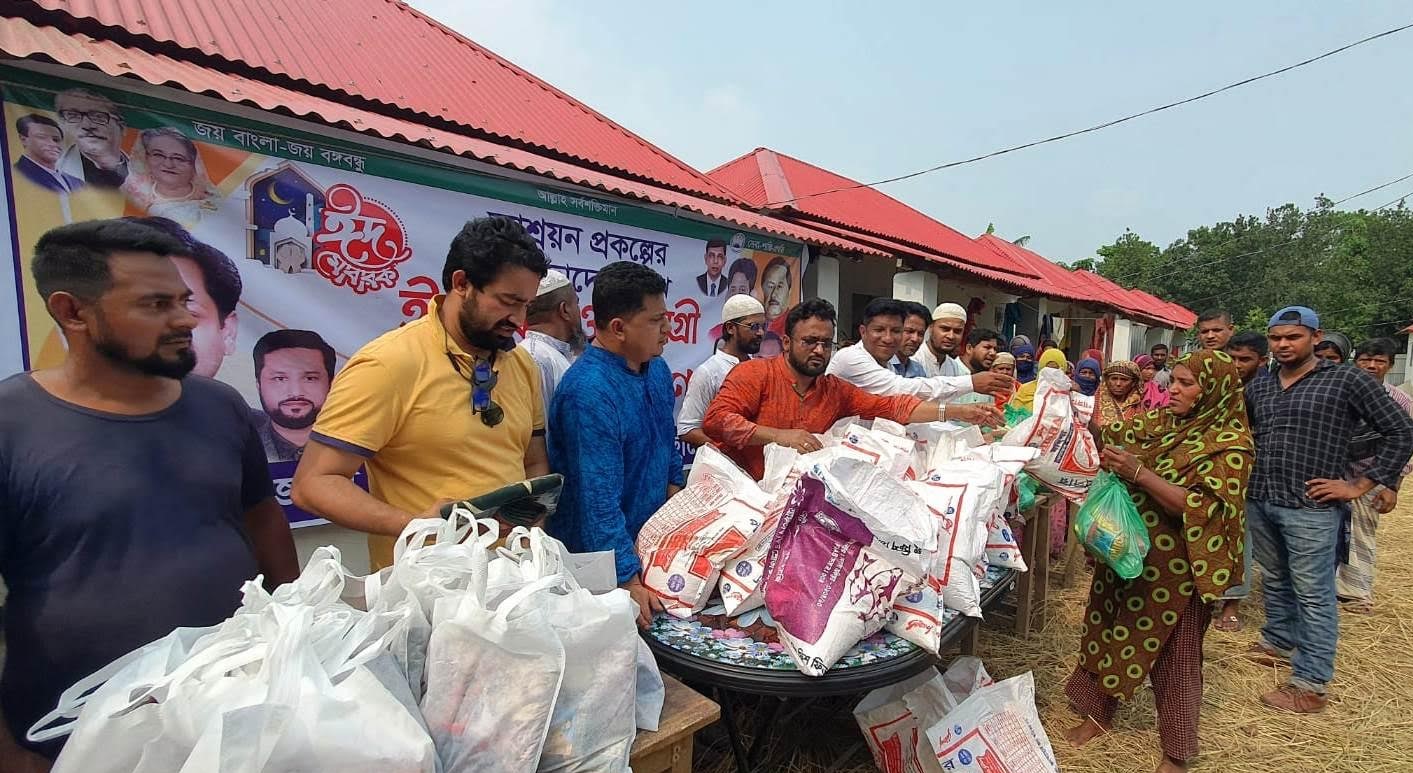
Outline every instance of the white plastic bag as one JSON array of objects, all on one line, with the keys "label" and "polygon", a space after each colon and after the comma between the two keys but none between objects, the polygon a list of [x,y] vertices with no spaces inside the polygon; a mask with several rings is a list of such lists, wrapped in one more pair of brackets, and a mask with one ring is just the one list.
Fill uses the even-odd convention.
[{"label": "white plastic bag", "polygon": [[1055,368],[1040,371],[1034,402],[1035,410],[1032,416],[1022,421],[1006,433],[1001,443],[1012,446],[1026,446],[1039,449],[1040,455],[1026,466],[1026,471],[1058,493],[1076,503],[1081,503],[1098,472],[1099,456],[1095,441],[1085,424],[1078,420],[1071,401],[1070,380]]},{"label": "white plastic bag", "polygon": [[743,547],[765,520],[768,497],[753,480],[719,452],[708,446],[700,450],[687,486],[665,504],[645,523],[638,536],[636,546],[642,565],[642,583],[662,599],[666,612],[684,618],[701,611],[706,605],[723,564]]},{"label": "white plastic bag", "polygon": [[940,721],[927,730],[927,737],[943,770],[982,773],[1058,773],[1057,762],[1035,707],[1033,675],[1027,672],[1019,676],[979,688]]},{"label": "white plastic bag", "polygon": [[494,770],[509,773],[536,772],[564,675],[565,651],[547,616],[547,611],[536,597],[561,581],[553,576],[525,586],[502,601],[495,609],[487,609],[474,589],[440,599],[436,616],[441,620],[430,637],[426,670],[428,687],[421,701],[422,712],[446,773],[465,773]]}]

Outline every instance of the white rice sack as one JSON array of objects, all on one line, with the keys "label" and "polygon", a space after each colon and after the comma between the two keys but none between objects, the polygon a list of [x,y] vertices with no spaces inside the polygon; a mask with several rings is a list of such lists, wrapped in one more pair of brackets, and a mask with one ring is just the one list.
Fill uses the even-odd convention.
[{"label": "white rice sack", "polygon": [[1058,773],[1058,764],[1035,707],[1033,675],[1027,673],[977,689],[939,722],[925,732],[943,770],[982,773]]},{"label": "white rice sack", "polygon": [[1086,425],[1077,419],[1072,403],[1070,380],[1056,369],[1045,369],[1040,372],[1035,398],[1035,412],[1006,433],[1001,442],[1005,445],[1033,447],[1040,451],[1039,456],[1025,467],[1026,471],[1056,492],[1077,503],[1081,502],[1098,472],[1099,456],[1096,444]]},{"label": "white rice sack", "polygon": [[904,570],[868,547],[876,538],[863,521],[835,504],[841,493],[815,469],[799,479],[776,529],[765,565],[764,605],[775,620],[780,640],[804,674],[820,676],[859,641],[882,628],[897,595],[909,585]]},{"label": "white rice sack", "polygon": [[665,610],[677,617],[688,617],[704,608],[716,583],[720,569],[729,557],[740,550],[766,519],[767,497],[754,482],[714,448],[704,447],[699,453],[693,471],[694,481],[666,503],[645,523],[635,544],[642,564],[642,583],[662,598]]},{"label": "white rice sack", "polygon": [[907,436],[918,445],[917,453],[921,460],[921,467],[917,479],[923,477],[921,473],[931,470],[939,464],[962,458],[973,448],[984,445],[985,440],[979,428],[974,425],[943,421],[909,424],[906,428]]},{"label": "white rice sack", "polygon": [[930,576],[913,585],[907,592],[896,599],[885,627],[891,633],[914,644],[932,654],[939,654],[942,635],[947,619],[942,582],[938,577]]},{"label": "white rice sack", "polygon": [[902,481],[893,477],[891,473],[864,460],[846,457],[835,460],[827,468],[819,464],[808,473],[826,482],[830,504],[860,520],[873,536],[872,549],[908,573],[908,582],[918,582],[932,572],[936,559],[938,540],[935,521],[928,514],[925,502]]},{"label": "white rice sack", "polygon": [[999,467],[972,459],[946,463],[929,473],[925,479],[907,485],[924,500],[933,517],[938,536],[938,555],[934,576],[940,588],[945,606],[968,616],[981,617],[980,592],[975,569],[985,555],[988,534],[987,519],[1001,493],[1002,478]]},{"label": "white rice sack", "polygon": [[1038,449],[992,444],[973,449],[966,458],[988,462],[999,468],[1003,476],[1001,492],[987,520],[988,536],[984,557],[985,564],[1018,571],[1028,571],[1020,550],[1013,528],[1007,518],[1007,510],[1012,498],[1015,481],[1025,464],[1038,455]]},{"label": "white rice sack", "polygon": [[889,475],[899,480],[905,479],[914,464],[913,454],[915,444],[907,439],[875,431],[858,424],[850,424],[838,438],[832,438],[832,446],[837,447],[849,452],[853,455],[887,471]]}]

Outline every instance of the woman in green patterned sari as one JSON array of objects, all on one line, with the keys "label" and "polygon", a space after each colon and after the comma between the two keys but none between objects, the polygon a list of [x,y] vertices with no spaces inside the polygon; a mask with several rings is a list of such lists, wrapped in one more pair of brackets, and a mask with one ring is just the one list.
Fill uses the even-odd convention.
[{"label": "woman in green patterned sari", "polygon": [[1130,581],[1121,580],[1108,566],[1097,566],[1081,634],[1079,663],[1065,687],[1072,709],[1086,719],[1066,735],[1078,746],[1110,728],[1118,699],[1129,699],[1146,678],[1151,680],[1155,694],[1163,759],[1158,773],[1182,771],[1197,753],[1197,728],[1202,686],[1202,639],[1210,619],[1210,607],[1228,587],[1242,581],[1244,553],[1244,502],[1254,448],[1247,426],[1242,384],[1233,361],[1223,352],[1200,351],[1178,360],[1172,368],[1171,404],[1094,432],[1101,445],[1102,465],[1127,483],[1131,497],[1149,530],[1152,544],[1141,575]]}]

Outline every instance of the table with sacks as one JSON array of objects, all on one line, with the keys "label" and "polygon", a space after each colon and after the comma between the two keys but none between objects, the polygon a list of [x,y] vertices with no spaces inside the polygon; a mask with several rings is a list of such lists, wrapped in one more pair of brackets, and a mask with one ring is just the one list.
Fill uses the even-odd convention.
[{"label": "table with sacks", "polygon": [[732,693],[802,698],[853,693],[925,677],[959,630],[958,618],[976,619],[1014,573],[1027,571],[1012,526],[1020,514],[1018,481],[1028,474],[1058,494],[1082,499],[1098,468],[1093,439],[1072,407],[1068,379],[1056,372],[1043,380],[1036,394],[1037,416],[1021,416],[999,441],[989,442],[978,427],[941,422],[903,426],[884,420],[844,419],[821,437],[823,448],[807,455],[773,444],[764,448],[765,474],[758,482],[712,447],[699,450],[685,488],[647,521],[637,540],[644,584],[660,597],[666,610],[645,633],[663,669],[718,696],[739,770],[751,770],[761,762],[758,749],[747,749],[730,709]]}]

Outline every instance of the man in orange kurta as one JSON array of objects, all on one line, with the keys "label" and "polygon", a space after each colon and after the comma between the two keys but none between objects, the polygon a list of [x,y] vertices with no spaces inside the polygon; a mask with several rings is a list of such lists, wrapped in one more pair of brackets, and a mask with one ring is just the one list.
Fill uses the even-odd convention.
[{"label": "man in orange kurta", "polygon": [[733,368],[704,417],[703,430],[711,441],[757,480],[764,476],[763,446],[774,443],[807,453],[823,447],[816,434],[825,432],[841,418],[856,416],[866,419],[881,417],[902,424],[940,420],[940,406],[908,395],[875,396],[838,378],[824,374],[834,348],[836,312],[830,303],[821,299],[809,299],[791,309],[786,319],[782,355],[771,359],[746,361]]}]

